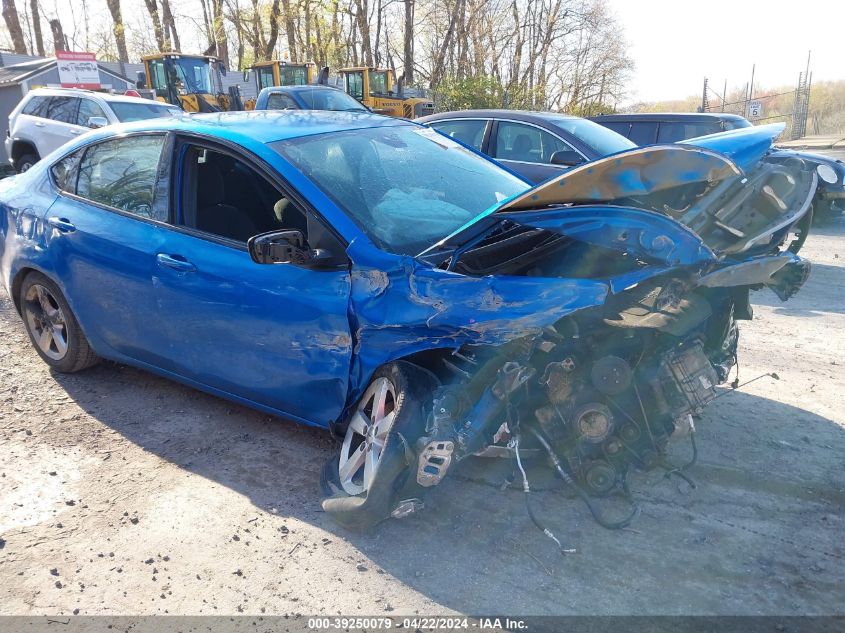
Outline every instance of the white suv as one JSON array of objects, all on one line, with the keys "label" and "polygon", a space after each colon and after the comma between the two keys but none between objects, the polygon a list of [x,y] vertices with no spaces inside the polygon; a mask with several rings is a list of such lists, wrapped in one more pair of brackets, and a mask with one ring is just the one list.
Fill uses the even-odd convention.
[{"label": "white suv", "polygon": [[142,98],[114,95],[79,89],[36,89],[29,92],[10,114],[5,147],[9,161],[18,173],[25,171],[40,159],[70,140],[89,130],[112,124],[181,114],[181,110],[171,105]]}]

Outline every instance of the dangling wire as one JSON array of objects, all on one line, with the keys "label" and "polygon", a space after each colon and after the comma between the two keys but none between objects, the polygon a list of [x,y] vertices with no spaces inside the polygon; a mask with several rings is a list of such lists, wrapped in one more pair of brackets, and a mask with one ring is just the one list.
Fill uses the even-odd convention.
[{"label": "dangling wire", "polygon": [[597,523],[607,529],[620,529],[626,527],[640,513],[640,508],[634,501],[627,483],[627,478],[622,478],[622,486],[625,497],[632,507],[631,512],[619,521],[610,521],[604,518],[594,504],[588,493],[563,469],[560,460],[549,443],[537,429],[531,428],[531,432],[535,435],[545,449],[553,463],[555,469],[563,480],[574,489],[587,506]]},{"label": "dangling wire", "polygon": [[523,483],[523,489],[527,512],[534,525],[544,533],[549,538],[555,542],[560,552],[563,554],[575,553],[577,550],[573,548],[565,548],[555,534],[543,524],[541,522],[534,512],[530,502],[530,488],[526,472],[522,464],[519,447],[520,437],[518,432],[510,443],[510,445],[514,452],[516,463],[521,474]]}]

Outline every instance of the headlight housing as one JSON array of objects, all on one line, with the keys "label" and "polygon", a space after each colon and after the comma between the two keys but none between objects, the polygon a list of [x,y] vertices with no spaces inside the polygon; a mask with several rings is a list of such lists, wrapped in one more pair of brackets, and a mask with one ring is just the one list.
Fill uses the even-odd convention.
[{"label": "headlight housing", "polygon": [[820,179],[829,184],[836,184],[839,179],[837,174],[835,170],[830,166],[826,164],[819,164],[816,170],[818,175]]}]

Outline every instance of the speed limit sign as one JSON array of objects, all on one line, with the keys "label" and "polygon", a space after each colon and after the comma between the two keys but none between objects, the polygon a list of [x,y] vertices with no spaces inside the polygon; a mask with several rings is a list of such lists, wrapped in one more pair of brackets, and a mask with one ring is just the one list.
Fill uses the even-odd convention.
[{"label": "speed limit sign", "polygon": [[763,109],[762,102],[758,100],[754,100],[749,102],[748,107],[748,112],[747,116],[750,118],[758,118],[762,117],[763,113]]}]

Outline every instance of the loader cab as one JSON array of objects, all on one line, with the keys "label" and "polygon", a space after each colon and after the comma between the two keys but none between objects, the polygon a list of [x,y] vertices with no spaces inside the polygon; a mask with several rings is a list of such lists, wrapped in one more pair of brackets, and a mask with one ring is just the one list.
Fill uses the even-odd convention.
[{"label": "loader cab", "polygon": [[142,57],[145,71],[145,85],[139,87],[153,90],[157,100],[176,105],[189,112],[211,112],[230,109],[230,99],[223,93],[222,77],[225,73],[225,68],[217,58],[203,55],[184,55],[172,53],[165,53]]},{"label": "loader cab", "polygon": [[394,73],[391,69],[368,67],[351,67],[339,70],[343,80],[344,90],[351,96],[373,111],[378,113],[396,117],[412,119],[417,117],[429,115],[434,112],[434,105],[431,100],[423,96],[411,96],[404,94],[401,86],[396,85]]}]

